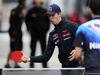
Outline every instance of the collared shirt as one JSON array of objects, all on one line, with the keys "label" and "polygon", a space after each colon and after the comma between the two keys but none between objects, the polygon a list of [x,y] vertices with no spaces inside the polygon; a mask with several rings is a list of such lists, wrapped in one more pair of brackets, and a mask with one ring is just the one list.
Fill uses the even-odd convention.
[{"label": "collared shirt", "polygon": [[74,42],[74,46],[76,47],[80,47],[84,49],[85,53],[84,65],[86,69],[91,68],[100,68],[100,17],[95,17],[97,18],[94,18],[91,20],[81,25],[80,26],[77,31],[76,34],[76,38]]}]

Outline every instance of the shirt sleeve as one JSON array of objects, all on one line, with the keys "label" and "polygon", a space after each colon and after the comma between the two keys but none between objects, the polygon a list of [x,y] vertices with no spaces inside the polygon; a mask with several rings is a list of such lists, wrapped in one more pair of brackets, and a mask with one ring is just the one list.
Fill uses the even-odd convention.
[{"label": "shirt sleeve", "polygon": [[49,60],[53,53],[55,46],[53,42],[52,43],[52,38],[53,37],[49,36],[48,44],[44,53],[42,54],[44,55],[36,56],[29,57],[31,58],[31,62],[47,62]]},{"label": "shirt sleeve", "polygon": [[83,33],[82,26],[80,26],[77,31],[76,34],[75,39],[73,45],[75,47],[79,47],[83,48],[84,42],[83,43],[84,39]]},{"label": "shirt sleeve", "polygon": [[76,32],[78,28],[78,25],[77,24],[72,22],[71,26],[70,26],[72,34],[73,34],[73,37],[75,37]]},{"label": "shirt sleeve", "polygon": [[78,25],[76,23],[72,22],[70,22],[69,27],[71,34],[72,39],[74,40],[75,39],[75,35],[78,28]]}]

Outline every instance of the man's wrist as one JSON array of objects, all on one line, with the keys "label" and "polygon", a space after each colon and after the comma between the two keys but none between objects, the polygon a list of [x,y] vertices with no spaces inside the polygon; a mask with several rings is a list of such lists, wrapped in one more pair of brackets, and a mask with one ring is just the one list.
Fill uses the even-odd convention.
[{"label": "man's wrist", "polygon": [[80,65],[84,65],[84,56],[81,56],[78,61]]},{"label": "man's wrist", "polygon": [[28,60],[28,62],[31,62],[31,57],[29,57]]}]

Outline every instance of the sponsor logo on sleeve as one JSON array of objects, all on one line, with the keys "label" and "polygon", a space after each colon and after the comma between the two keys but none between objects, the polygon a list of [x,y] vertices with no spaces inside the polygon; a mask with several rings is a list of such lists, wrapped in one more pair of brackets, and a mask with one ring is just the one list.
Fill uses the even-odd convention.
[{"label": "sponsor logo on sleeve", "polygon": [[13,10],[11,14],[14,15],[17,13],[14,11]]}]

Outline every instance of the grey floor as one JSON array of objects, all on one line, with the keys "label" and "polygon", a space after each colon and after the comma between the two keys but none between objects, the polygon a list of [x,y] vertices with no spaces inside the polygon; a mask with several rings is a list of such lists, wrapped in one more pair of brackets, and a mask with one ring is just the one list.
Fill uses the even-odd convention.
[{"label": "grey floor", "polygon": [[47,71],[38,70],[34,71],[3,71],[2,75],[61,75],[61,72],[59,70],[53,71]]}]

